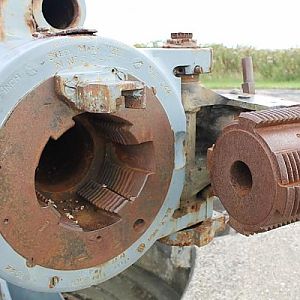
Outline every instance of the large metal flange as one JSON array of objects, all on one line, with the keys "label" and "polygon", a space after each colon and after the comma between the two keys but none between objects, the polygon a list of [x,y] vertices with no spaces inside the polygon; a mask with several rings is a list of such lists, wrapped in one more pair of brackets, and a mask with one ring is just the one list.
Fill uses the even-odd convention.
[{"label": "large metal flange", "polygon": [[32,267],[36,265],[59,270],[78,270],[100,265],[119,255],[134,243],[150,226],[164,202],[170,183],[174,166],[174,137],[164,110],[151,89],[145,89],[146,108],[139,109],[124,108],[113,114],[94,114],[84,113],[73,107],[57,96],[54,89],[54,79],[49,79],[26,96],[15,109],[0,133],[0,159],[1,165],[0,180],[2,188],[0,206],[0,231],[8,243],[21,255],[27,259],[27,265]]},{"label": "large metal flange", "polygon": [[[9,161],[8,152],[13,155],[20,168],[10,171],[14,179],[2,176],[1,206],[5,207],[4,215],[11,210],[15,214],[14,221],[3,215],[0,238],[0,277],[14,284],[27,289],[44,292],[72,291],[96,285],[115,276],[137,261],[157,240],[171,231],[167,226],[179,204],[179,199],[184,183],[184,165],[183,144],[186,125],[177,84],[165,75],[164,71],[151,59],[135,49],[109,39],[84,36],[40,39],[23,44],[11,45],[9,52],[0,50],[1,69],[0,84],[0,135],[5,143],[0,143],[2,154],[1,160],[12,166],[14,161]],[[106,192],[106,200],[112,200],[110,191],[115,189],[105,182],[118,182],[109,176],[103,177],[96,169],[107,170],[107,157],[111,159],[123,180],[129,172],[117,167],[125,165],[142,172],[144,180],[140,181],[132,180],[138,184],[130,187],[132,192],[140,192],[139,196],[123,193],[107,206],[97,198],[97,193],[90,197],[89,188]],[[104,86],[102,77],[94,83],[82,78],[81,74],[98,71],[111,65],[110,71],[117,70],[115,75],[128,82]],[[57,77],[69,73],[78,74],[80,79],[75,85],[78,91],[72,99],[57,90]],[[84,255],[75,262],[75,269],[68,264],[78,254],[64,252],[69,241],[75,241],[75,249],[82,249],[78,242],[88,238],[88,249],[95,249],[95,254],[86,260]],[[65,258],[54,252],[47,239],[61,239],[42,227],[48,217],[59,232],[66,232],[62,246]],[[97,212],[94,218],[82,217],[87,208],[89,212],[94,210],[108,216],[104,230],[106,234],[96,235],[97,220]],[[100,86],[100,91],[109,92],[111,101],[95,107],[89,105],[85,107],[84,99],[95,101],[99,95],[93,91]],[[61,153],[69,153],[70,156],[51,156],[60,141],[66,141],[70,150]],[[20,183],[19,187],[15,185],[13,198],[21,194],[21,199],[14,203],[5,195],[13,180]],[[115,255],[105,257],[106,247],[99,246],[108,235]],[[28,147],[26,151],[19,147],[16,139],[6,141],[8,127],[14,131],[20,142]],[[73,168],[74,164],[66,164],[65,173],[55,167],[61,162],[75,161],[78,156],[87,160],[78,159],[78,168]],[[84,204],[73,202],[67,207],[63,206],[68,195],[76,195]],[[51,247],[38,258],[30,248],[41,249],[44,243]],[[20,160],[13,148],[18,149],[19,154],[31,153],[32,162]],[[17,207],[21,208],[18,216],[27,222],[34,233],[27,235],[24,223],[17,219]],[[131,243],[108,233],[111,228],[126,238],[131,234]],[[163,183],[169,181],[166,186],[154,185],[157,174],[161,174]],[[172,142],[171,150],[163,147],[168,141],[169,131]],[[165,199],[153,198],[153,189],[157,194],[164,194]],[[49,251],[57,255],[57,261],[51,262]],[[167,161],[172,163],[171,178],[168,168],[164,166]],[[86,108],[97,108],[95,112],[86,113]],[[25,235],[19,244],[16,234]],[[73,140],[75,135],[78,147],[68,141]],[[134,213],[142,209],[145,217]],[[41,221],[33,226],[29,219]],[[122,77],[122,71],[130,75],[127,79]],[[156,135],[156,128],[162,128],[161,132]],[[5,201],[11,201],[12,207],[7,206]],[[12,227],[13,223],[20,224],[18,228]],[[162,112],[164,116],[162,121],[158,121]],[[94,180],[86,185],[88,177]],[[33,211],[25,207],[29,203]],[[51,177],[62,179],[50,181]],[[85,209],[77,214],[83,205]],[[76,210],[73,215],[69,208]],[[58,182],[63,182],[63,190]],[[27,245],[21,243],[27,239]],[[156,161],[156,156],[162,158]],[[110,175],[114,173],[101,172]],[[4,167],[5,172],[10,168]],[[153,114],[148,112],[153,109]]]},{"label": "large metal flange", "polygon": [[300,144],[299,140],[300,120],[300,108],[295,106],[290,108],[276,109],[267,111],[242,113],[237,121],[226,127],[213,148],[209,150],[209,166],[214,193],[219,197],[230,215],[230,224],[239,232],[246,235],[266,231],[299,220],[300,214]]}]

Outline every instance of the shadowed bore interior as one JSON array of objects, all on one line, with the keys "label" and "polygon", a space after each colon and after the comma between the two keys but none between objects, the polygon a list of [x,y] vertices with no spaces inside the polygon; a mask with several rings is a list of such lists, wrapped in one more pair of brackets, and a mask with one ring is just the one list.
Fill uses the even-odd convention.
[{"label": "shadowed bore interior", "polygon": [[248,195],[251,191],[253,183],[253,180],[250,168],[249,169],[248,165],[241,161],[236,161],[232,166],[230,171],[231,175],[231,183],[236,192],[239,197],[244,197]]},{"label": "shadowed bore interior", "polygon": [[[105,120],[88,114],[84,114],[74,118],[75,125],[56,140],[50,138],[43,150],[35,174],[35,183],[37,199],[42,207],[51,207],[60,213],[62,222],[72,226],[77,230],[92,231],[109,226],[120,220],[119,212],[121,207],[134,200],[143,188],[152,160],[152,144],[130,145],[119,144],[113,141],[122,126],[128,125],[119,120],[115,122],[109,119]],[[131,225],[138,232],[144,228],[146,222],[138,215]]]},{"label": "shadowed bore interior", "polygon": [[53,27],[57,29],[67,29],[75,20],[77,16],[79,11],[78,4],[76,0],[43,0],[42,7],[43,16],[48,23]]},{"label": "shadowed bore interior", "polygon": [[[61,216],[61,221],[75,228],[81,227],[84,231],[90,231],[105,227],[114,223],[119,219],[116,216],[110,215],[99,209],[86,199],[82,198],[78,193],[80,187],[90,180],[96,178],[102,167],[104,150],[106,146],[102,137],[98,138],[94,133],[93,126],[86,115],[82,115],[74,119],[75,125],[56,140],[51,137],[43,149],[35,174],[35,184],[37,197],[41,206],[44,207],[51,206],[59,212]],[[92,172],[97,166],[97,172]]]},{"label": "shadowed bore interior", "polygon": [[86,173],[93,159],[94,145],[93,141],[88,131],[78,122],[76,122],[74,127],[70,129],[66,132],[57,140],[50,138],[43,151],[36,172],[36,180],[41,188],[50,192],[58,192],[63,190],[67,190],[78,183]]}]

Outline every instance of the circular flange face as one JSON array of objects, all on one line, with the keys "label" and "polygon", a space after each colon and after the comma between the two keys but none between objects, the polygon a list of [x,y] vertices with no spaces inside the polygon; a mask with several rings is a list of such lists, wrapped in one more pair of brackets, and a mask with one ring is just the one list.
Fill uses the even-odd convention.
[{"label": "circular flange face", "polygon": [[264,146],[253,134],[240,130],[227,130],[218,140],[214,152],[214,166],[211,170],[211,175],[215,192],[220,198],[224,206],[232,218],[245,225],[255,225],[265,220],[269,215],[274,205],[276,197],[277,186],[271,160]]},{"label": "circular flange face", "polygon": [[246,235],[267,231],[299,220],[300,211],[299,206],[299,167],[300,163],[298,134],[300,117],[300,107],[292,107],[256,112],[242,113],[236,121],[224,129],[216,144],[209,152],[210,169],[212,184],[215,194],[219,197],[230,215],[230,224],[239,232]]},{"label": "circular flange face", "polygon": [[13,249],[26,259],[29,266],[37,265],[58,270],[78,270],[100,265],[119,255],[136,242],[152,223],[166,198],[174,166],[174,137],[164,110],[150,88],[146,93],[146,109],[135,109],[125,108],[114,114],[82,114],[74,110],[55,95],[53,79],[50,79],[29,93],[18,105],[0,132],[0,180],[2,189],[1,196],[5,201],[0,201],[0,232]]},{"label": "circular flange face", "polygon": [[[151,171],[139,196],[149,200],[147,193],[154,194],[146,188],[157,171],[166,174],[167,170],[161,168],[169,157],[174,167],[164,201],[157,208],[157,213],[152,222],[143,222],[151,215],[139,216],[130,226],[130,230],[134,229],[135,234],[130,245],[121,253],[105,263],[76,270],[59,270],[48,267],[43,267],[30,260],[30,252],[23,256],[13,248],[1,234],[0,237],[0,277],[16,285],[29,289],[42,292],[57,292],[78,290],[106,281],[123,271],[139,259],[153,244],[156,240],[165,234],[164,227],[169,223],[178,204],[184,181],[184,170],[183,143],[186,124],[181,102],[173,82],[169,80],[154,62],[137,50],[112,40],[94,37],[80,36],[76,37],[58,37],[51,39],[41,39],[11,48],[10,52],[1,56],[0,97],[0,118],[3,130],[13,112],[19,109],[19,104],[30,101],[27,96],[34,87],[46,88],[48,94],[55,89],[46,87],[57,73],[70,70],[89,71],[108,65],[124,69],[150,87],[155,87],[157,98],[148,89],[150,105],[154,105],[158,111],[163,110],[168,122],[168,130],[172,127],[172,141],[174,141],[171,152],[163,152],[164,163],[160,164],[147,163],[154,168],[146,171]],[[85,173],[78,170],[82,168],[91,171],[90,166],[98,166],[105,161],[105,153],[111,154],[115,161],[130,164],[139,163],[139,159],[127,162],[126,147],[134,152],[134,145],[123,145],[119,142],[111,143],[113,136],[104,134],[105,128],[93,119],[91,123],[88,115],[75,113],[60,99],[60,105],[55,124],[52,131],[52,139],[48,134],[40,132],[43,139],[38,144],[39,151],[30,152],[36,164],[31,163],[30,170],[31,178],[24,176],[25,170],[19,169],[15,178],[22,177],[28,180],[21,184],[32,197],[29,201],[40,219],[42,214],[57,222],[52,225],[65,228],[67,242],[70,232],[73,237],[82,235],[95,237],[93,230],[88,226],[96,224],[91,221],[84,224],[75,218],[73,223],[70,214],[62,221],[62,208],[56,199],[49,199],[49,193],[63,196],[57,181],[50,181],[52,172],[58,174],[66,187],[77,187],[86,176],[95,176],[96,172]],[[56,170],[55,157],[51,156],[51,149],[60,149],[60,141],[69,141],[75,132],[77,137],[76,142],[80,144],[72,157],[84,157],[83,153],[88,153],[86,161],[80,163],[81,168],[73,168],[72,159],[68,160],[67,172],[58,172],[62,169]],[[144,143],[136,144],[147,147],[142,152],[149,151],[149,157],[155,158],[156,154],[153,150],[154,138]],[[19,129],[24,133],[40,125],[35,120],[30,123],[20,125]],[[117,213],[126,215],[128,207],[142,205],[134,198]],[[126,115],[116,115],[113,121],[128,125],[130,118]],[[156,115],[147,123],[143,122],[147,129],[158,126]],[[132,126],[132,133],[126,137],[131,141],[141,138]],[[104,235],[97,239],[93,247],[97,253],[101,251],[99,244]],[[96,148],[100,151],[95,162],[91,155]],[[121,229],[120,222],[112,222],[111,226]],[[67,116],[62,123],[58,115],[63,113]],[[76,174],[74,181],[68,179],[67,174]],[[49,106],[47,100],[39,99],[45,107]],[[43,234],[42,244],[48,239],[47,233]],[[143,201],[142,203],[152,207],[151,201]],[[36,236],[30,236],[37,247]],[[29,141],[38,141],[31,134]],[[36,226],[37,234],[41,236],[38,231],[44,228]],[[47,164],[47,157],[55,164]],[[121,230],[126,236],[127,226]],[[87,142],[87,147],[82,147],[82,141]],[[118,248],[120,240],[113,241]],[[45,207],[46,201],[54,206]],[[77,221],[82,229],[76,230]],[[32,116],[35,105],[28,114]],[[51,118],[45,114],[45,118],[50,122]],[[62,155],[58,161],[62,161],[66,156]],[[165,134],[160,143],[165,143]],[[140,117],[149,120],[142,113]],[[160,192],[161,185],[154,192]],[[8,200],[2,197],[0,203]],[[114,149],[110,144],[118,144]],[[26,230],[23,225],[19,230]],[[83,266],[85,261],[77,264]],[[21,194],[21,189],[15,191]],[[142,159],[143,166],[147,165]],[[5,220],[3,225],[10,222]],[[44,86],[40,84],[47,81]],[[142,210],[147,213],[147,208]],[[71,142],[70,147],[75,144]]]}]

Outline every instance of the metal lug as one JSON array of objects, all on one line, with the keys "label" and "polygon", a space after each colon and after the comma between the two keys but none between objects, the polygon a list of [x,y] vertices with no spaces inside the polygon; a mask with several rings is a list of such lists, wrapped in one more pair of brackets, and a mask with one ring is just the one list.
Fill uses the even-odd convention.
[{"label": "metal lug", "polygon": [[143,109],[146,107],[145,98],[145,86],[143,82],[136,80],[128,80],[128,75],[123,72],[120,75],[118,70],[109,68],[104,68],[100,71],[87,73],[73,73],[59,74],[55,76],[55,88],[58,95],[62,97],[77,108],[79,110],[92,113],[114,113],[123,108]]},{"label": "metal lug", "polygon": [[160,240],[161,243],[166,244],[170,246],[180,246],[180,247],[196,245],[196,246],[201,247],[206,245],[210,243],[213,239],[216,233],[224,231],[226,226],[226,217],[222,214],[215,212],[214,213],[211,219],[208,219],[198,225],[186,230],[180,231],[171,235]]}]

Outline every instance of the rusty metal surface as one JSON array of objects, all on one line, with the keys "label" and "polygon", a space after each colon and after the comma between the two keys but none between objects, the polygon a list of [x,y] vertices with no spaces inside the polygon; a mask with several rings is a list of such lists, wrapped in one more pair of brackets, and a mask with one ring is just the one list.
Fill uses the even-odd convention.
[{"label": "rusty metal surface", "polygon": [[95,72],[58,74],[55,76],[56,92],[77,109],[81,111],[93,113],[114,113],[125,108],[143,109],[146,107],[145,98],[145,90],[146,88],[143,82],[136,80],[129,80],[128,75],[114,68],[100,68]]},{"label": "rusty metal surface", "polygon": [[236,121],[225,128],[222,134],[213,148],[209,150],[209,166],[214,193],[219,197],[230,216],[230,225],[240,232],[247,235],[270,230],[299,220],[300,216],[300,142],[299,138],[300,122],[300,106],[274,110],[246,113],[242,113]]},{"label": "rusty metal surface", "polygon": [[60,30],[62,31],[54,32],[47,29],[46,30],[32,31],[33,32],[32,35],[34,38],[46,38],[58,36],[76,36],[80,35],[85,36],[83,35],[90,36],[95,36],[95,35],[97,32],[97,30],[93,29],[75,28],[74,29]]},{"label": "rusty metal surface", "polygon": [[220,232],[225,230],[226,224],[226,220],[224,215],[219,213],[215,212],[212,218],[208,219],[201,223],[192,227],[178,232],[171,235],[160,240],[161,243],[171,246],[177,246],[181,247],[194,245],[200,247],[202,247],[210,243],[214,238],[216,233]]},{"label": "rusty metal surface", "polygon": [[[1,129],[18,118],[14,115],[30,97],[35,98],[27,108],[26,114],[33,117],[22,123],[21,119],[14,127],[19,129],[35,153],[35,162],[21,162],[19,172],[13,170],[17,187],[14,195],[8,199],[21,198],[12,210],[16,213],[19,204],[33,208],[30,215],[33,223],[42,219],[38,214],[40,208],[60,217],[60,227],[66,228],[64,250],[67,243],[73,250],[66,254],[57,249],[55,253],[49,239],[54,235],[46,212],[42,228],[44,240],[34,226],[27,227],[29,207],[26,215],[22,206],[19,212],[22,220],[18,221],[18,226],[14,226],[14,221],[6,218],[2,221],[15,240],[21,235],[21,243],[35,243],[33,252],[40,253],[37,243],[48,248],[62,266],[65,256],[67,265],[80,251],[81,238],[74,238],[73,231],[87,235],[105,228],[107,238],[116,227],[121,228],[122,216],[136,207],[144,205],[145,218],[134,219],[132,224],[123,225],[124,237],[132,230],[136,236],[127,247],[114,235],[113,247],[118,248],[121,252],[102,264],[96,262],[74,266],[75,270],[65,269],[45,268],[35,261],[35,257],[23,253],[0,229],[0,246],[2,255],[0,261],[0,276],[13,283],[29,289],[47,292],[58,292],[84,288],[105,281],[123,271],[145,253],[157,239],[189,224],[201,221],[207,215],[195,213],[173,221],[172,216],[178,206],[184,180],[184,170],[185,162],[183,148],[185,129],[185,120],[178,91],[181,83],[172,74],[174,67],[165,72],[166,66],[149,56],[123,44],[106,38],[91,36],[89,31],[78,28],[55,31],[39,25],[38,32],[45,38],[36,39],[20,30],[20,35],[15,35],[0,46],[1,70]],[[152,145],[158,136],[152,128],[153,119],[158,122],[154,127],[164,126],[156,109],[150,115],[148,106],[140,112],[131,112],[135,116],[124,117],[125,111],[140,109],[143,101],[135,101],[135,95],[122,91],[127,103],[115,114],[88,115],[61,99],[63,108],[73,112],[66,120],[59,109],[55,112],[56,119],[49,130],[44,126],[49,118],[47,110],[55,109],[51,97],[35,88],[57,74],[95,71],[105,66],[126,70],[150,88],[145,94],[154,92],[157,96],[170,131],[163,128],[164,134],[160,136],[162,151]],[[164,193],[159,185],[150,190],[149,185],[156,175],[156,163],[153,158],[156,154],[172,162],[171,178],[160,206],[152,221],[150,215],[160,199],[149,197],[145,193]],[[211,61],[205,51],[187,56],[188,51],[178,51],[179,61],[185,65],[202,65],[204,72]],[[24,23],[23,5],[26,1],[8,1],[4,3],[15,4],[13,14],[16,24],[20,14]],[[14,149],[24,158],[21,139],[12,143],[4,149],[9,156]],[[106,236],[97,235],[93,252],[102,253],[105,246],[97,247],[96,242],[107,244]],[[36,140],[43,129],[44,141],[36,148]],[[171,132],[171,152],[162,143],[168,141],[168,132]],[[15,153],[11,156],[17,165],[21,159]],[[31,202],[36,201],[39,207],[35,210]],[[27,228],[33,231],[29,238],[26,232]],[[85,260],[85,255],[79,256],[78,261]],[[35,184],[35,193],[28,189]],[[33,1],[28,1],[27,13]],[[101,174],[95,176],[101,164]],[[141,119],[134,124],[138,113]],[[59,0],[49,1],[53,3],[64,2]],[[30,23],[29,13],[25,22]],[[122,183],[129,186],[122,190]],[[107,164],[109,160],[118,164]],[[42,111],[40,102],[45,103]],[[18,190],[27,184],[23,191]],[[13,27],[23,29],[22,25]],[[36,230],[37,240],[33,235]],[[35,173],[33,163],[37,166]],[[41,115],[36,117],[40,109]],[[50,37],[45,37],[51,31]],[[61,126],[61,130],[54,129]],[[169,171],[165,169],[160,173]]]},{"label": "rusty metal surface", "polygon": [[[179,65],[173,69],[173,74],[181,79],[181,94],[182,102],[186,117],[187,133],[185,141],[186,172],[184,189],[181,195],[180,208],[174,212],[173,218],[177,219],[192,212],[197,212],[201,211],[202,203],[201,199],[198,199],[197,194],[209,184],[207,173],[205,166],[200,164],[197,156],[196,158],[196,132],[197,114],[202,107],[199,105],[194,105],[193,101],[194,93],[185,92],[192,90],[195,85],[199,85],[200,74],[204,73],[203,69],[199,64],[192,67],[188,65]],[[181,48],[179,49],[191,48],[198,49],[197,41],[193,39],[193,33],[171,33],[171,39],[165,43],[164,48]]]},{"label": "rusty metal surface", "polygon": [[165,48],[198,48],[197,41],[193,39],[193,33],[184,33],[180,32],[178,33],[172,33],[171,35],[171,39],[168,39],[166,43],[162,46]]},{"label": "rusty metal surface", "polygon": [[209,179],[205,164],[202,159],[199,155],[196,155],[197,136],[199,136],[199,132],[197,132],[197,116],[201,108],[200,103],[194,104],[194,98],[199,96],[193,92],[198,91],[199,81],[199,76],[192,75],[190,76],[185,76],[181,77],[182,96],[182,100],[183,106],[185,110],[187,123],[187,133],[185,145],[186,166],[186,173],[185,184],[183,192],[181,196],[181,206],[185,206],[204,188],[209,185]]},{"label": "rusty metal surface", "polygon": [[[126,108],[114,114],[85,114],[73,109],[63,101],[57,97],[54,87],[54,79],[50,79],[26,96],[16,108],[0,133],[0,174],[1,190],[0,213],[0,231],[9,244],[21,255],[27,259],[27,265],[32,267],[36,265],[63,270],[76,270],[103,264],[124,251],[138,239],[149,227],[162,205],[166,196],[174,167],[174,136],[164,111],[150,88],[146,90],[147,109],[139,110]],[[62,138],[64,148],[55,148]],[[65,151],[55,151],[61,149]]]}]

